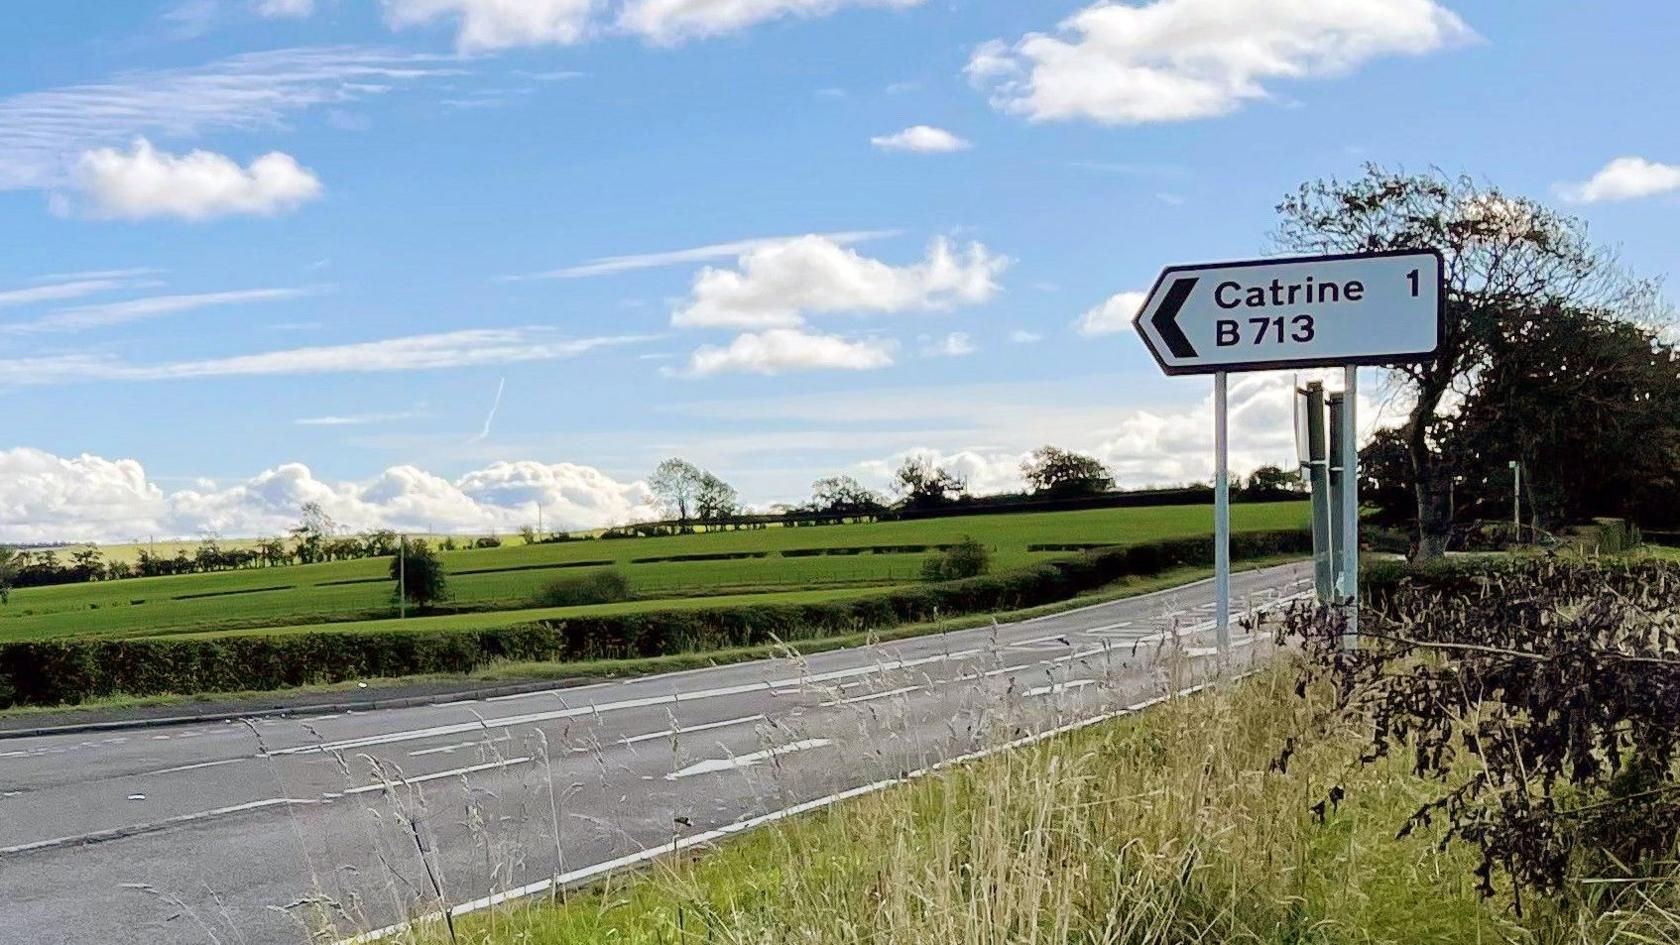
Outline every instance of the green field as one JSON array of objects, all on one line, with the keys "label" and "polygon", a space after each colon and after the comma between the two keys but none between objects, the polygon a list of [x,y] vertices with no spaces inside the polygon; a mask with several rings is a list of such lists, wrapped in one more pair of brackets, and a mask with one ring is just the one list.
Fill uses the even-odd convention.
[{"label": "green field", "polygon": [[[1212,511],[1207,505],[1140,508],[957,517],[912,521],[732,531],[668,537],[519,545],[441,553],[450,575],[451,609],[476,611],[408,620],[402,627],[453,629],[508,624],[559,613],[554,607],[534,612],[532,597],[548,580],[604,566],[622,567],[638,600],[610,608],[678,607],[680,601],[723,596],[795,603],[916,581],[928,548],[972,536],[992,549],[994,572],[1068,555],[1071,550],[1028,550],[1033,545],[1127,544],[1208,533]],[[125,638],[284,628],[397,628],[387,558],[20,589],[0,611],[0,642],[75,637]],[[1303,527],[1307,503],[1235,505],[1232,526],[1240,532]]]}]

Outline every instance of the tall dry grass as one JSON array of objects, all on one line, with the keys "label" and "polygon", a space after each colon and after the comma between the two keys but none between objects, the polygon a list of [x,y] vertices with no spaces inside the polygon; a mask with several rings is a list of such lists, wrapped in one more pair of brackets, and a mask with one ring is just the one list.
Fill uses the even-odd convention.
[{"label": "tall dry grass", "polygon": [[[869,945],[939,943],[954,945],[1180,945],[1184,943],[1527,943],[1555,945],[1619,942],[1661,945],[1680,943],[1679,899],[1668,882],[1602,889],[1595,908],[1572,916],[1534,908],[1519,921],[1498,901],[1478,901],[1470,874],[1473,858],[1456,849],[1439,850],[1429,836],[1393,839],[1400,821],[1437,787],[1411,779],[1402,760],[1354,770],[1348,764],[1361,739],[1355,722],[1322,723],[1318,698],[1297,698],[1288,671],[1276,669],[1218,691],[1170,701],[1134,717],[997,756],[743,837],[704,857],[662,862],[646,873],[568,896],[564,903],[531,903],[457,924],[457,941],[474,945],[549,945],[595,941],[642,945]],[[1348,785],[1348,798],[1320,824],[1308,809],[1333,782]],[[1285,774],[1269,769],[1279,746],[1292,735],[1299,746]],[[448,941],[434,925],[417,935],[426,942]]]}]

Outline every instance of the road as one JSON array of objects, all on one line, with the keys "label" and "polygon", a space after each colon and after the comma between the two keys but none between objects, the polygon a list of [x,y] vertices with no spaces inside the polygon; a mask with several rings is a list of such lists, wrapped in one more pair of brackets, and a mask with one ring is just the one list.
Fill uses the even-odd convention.
[{"label": "road", "polygon": [[[321,716],[0,740],[0,940],[38,945],[302,944],[325,925],[341,936],[380,928],[443,902],[456,905],[710,836],[712,832],[997,744],[1138,703],[1211,671],[1211,582],[1020,622],[858,648],[479,701]],[[1309,587],[1310,568],[1292,565],[1234,575],[1233,596],[1243,608],[1266,607]],[[1232,651],[1238,665],[1263,657],[1262,639]]]}]

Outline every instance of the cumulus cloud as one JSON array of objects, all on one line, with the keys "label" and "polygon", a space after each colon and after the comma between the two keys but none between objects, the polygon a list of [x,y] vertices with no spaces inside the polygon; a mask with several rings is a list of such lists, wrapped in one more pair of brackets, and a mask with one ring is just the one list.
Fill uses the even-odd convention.
[{"label": "cumulus cloud", "polygon": [[1103,303],[1084,312],[1073,325],[1080,335],[1099,336],[1130,330],[1135,317],[1147,298],[1145,292],[1126,291],[1114,294]]},{"label": "cumulus cloud", "polygon": [[824,370],[868,370],[891,366],[895,344],[891,340],[871,338],[849,339],[839,335],[816,333],[794,328],[773,328],[760,332],[742,333],[726,346],[706,345],[692,352],[687,371],[690,376],[701,377],[723,373],[747,373],[774,375],[797,371]]},{"label": "cumulus cloud", "polygon": [[741,256],[735,269],[705,268],[695,278],[689,299],[673,313],[673,324],[683,327],[735,327],[756,329],[801,326],[809,314],[884,314],[948,309],[961,304],[977,304],[990,300],[999,290],[996,278],[1010,261],[976,242],[960,250],[943,237],[934,240],[922,261],[898,267],[864,256],[825,237],[812,235],[752,249]]},{"label": "cumulus cloud", "polygon": [[462,52],[485,52],[516,47],[578,43],[589,35],[593,15],[602,4],[595,0],[384,0],[386,19],[396,28],[427,24],[440,19],[454,19],[458,24],[456,44]]},{"label": "cumulus cloud", "polygon": [[246,130],[281,127],[294,115],[315,106],[336,105],[367,99],[401,85],[446,71],[437,57],[347,46],[284,49],[234,56],[191,68],[130,72],[96,83],[21,93],[0,99],[0,188],[62,188],[72,184],[79,157],[90,150],[127,143],[148,133],[184,137],[222,129]]},{"label": "cumulus cloud", "polygon": [[968,149],[973,146],[970,142],[946,130],[926,125],[914,125],[894,134],[872,137],[871,142],[875,147],[886,150],[920,153],[949,153]]},{"label": "cumulus cloud", "polygon": [[965,332],[951,332],[940,338],[924,344],[922,354],[928,357],[959,357],[971,354],[978,350],[977,346],[970,335]]},{"label": "cumulus cloud", "polygon": [[256,0],[255,9],[259,16],[270,18],[306,18],[314,14],[315,8],[314,0]]},{"label": "cumulus cloud", "polygon": [[289,211],[320,196],[323,188],[318,178],[289,155],[276,151],[260,156],[244,167],[225,155],[198,149],[180,157],[157,149],[143,137],[135,141],[130,152],[105,147],[83,153],[75,172],[75,185],[82,193],[87,213],[101,218],[141,219],[163,217],[200,221],[236,214],[271,215]]},{"label": "cumulus cloud", "polygon": [[1562,197],[1573,202],[1589,203],[1605,201],[1619,201],[1647,197],[1680,189],[1680,166],[1649,161],[1636,155],[1614,158],[1585,182],[1558,185],[1557,190]]},{"label": "cumulus cloud", "polygon": [[149,537],[192,537],[209,532],[230,537],[278,534],[296,523],[301,505],[316,501],[337,521],[353,531],[381,528],[415,531],[510,531],[534,522],[540,505],[545,522],[566,529],[591,528],[659,517],[652,495],[643,481],[622,482],[593,467],[567,463],[499,462],[451,480],[408,465],[392,467],[370,480],[346,482],[321,481],[304,464],[286,463],[242,481],[225,485],[206,484],[167,493],[133,459],[111,460],[89,454],[67,459],[37,449],[0,450],[0,542],[127,541]]},{"label": "cumulus cloud", "polygon": [[1268,80],[1310,78],[1347,72],[1379,55],[1419,55],[1476,38],[1474,32],[1456,15],[1432,0],[1300,0],[1287,3],[1231,3],[1226,0],[1158,0],[1140,5],[1099,1],[1065,19],[1054,34],[1030,33],[1011,45],[996,39],[977,48],[966,68],[972,83],[989,90],[995,107],[1036,120],[1086,119],[1114,125],[1207,118],[1227,114],[1247,101],[1267,97]]},{"label": "cumulus cloud", "polygon": [[1008,338],[1011,343],[1020,344],[1029,344],[1038,342],[1043,340],[1043,335],[1037,332],[1023,329],[1017,329],[1010,332]]},{"label": "cumulus cloud", "polygon": [[814,18],[828,16],[845,7],[909,8],[921,4],[925,0],[627,0],[617,18],[618,27],[659,44],[672,44],[687,40],[735,32],[766,21],[791,17]]},{"label": "cumulus cloud", "polygon": [[923,447],[902,451],[882,459],[864,461],[856,467],[861,478],[872,487],[886,492],[890,489],[894,473],[906,459],[920,459],[959,475],[964,479],[971,495],[985,495],[1021,491],[1026,487],[1019,467],[1029,452],[1012,453],[1007,451],[959,450],[948,453],[936,449]]}]

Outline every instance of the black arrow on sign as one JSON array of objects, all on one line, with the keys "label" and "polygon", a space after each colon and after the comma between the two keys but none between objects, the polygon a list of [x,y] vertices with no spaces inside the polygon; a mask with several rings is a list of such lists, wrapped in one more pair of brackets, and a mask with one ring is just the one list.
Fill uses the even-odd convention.
[{"label": "black arrow on sign", "polygon": [[1183,305],[1198,282],[1197,277],[1181,277],[1174,281],[1151,320],[1152,326],[1174,356],[1178,358],[1196,358],[1197,351],[1177,323],[1176,319]]}]

